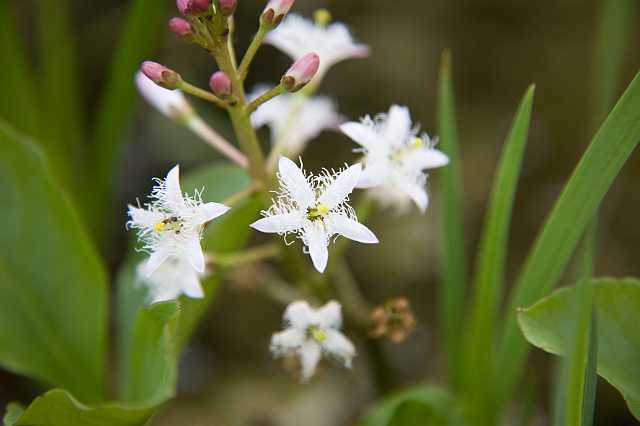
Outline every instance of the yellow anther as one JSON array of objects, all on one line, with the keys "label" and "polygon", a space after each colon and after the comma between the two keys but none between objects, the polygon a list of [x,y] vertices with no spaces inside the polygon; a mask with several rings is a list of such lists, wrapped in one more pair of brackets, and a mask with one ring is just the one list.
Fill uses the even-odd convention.
[{"label": "yellow anther", "polygon": [[423,139],[418,137],[414,137],[411,141],[411,147],[416,148],[420,148],[424,146],[424,144],[425,144]]},{"label": "yellow anther", "polygon": [[327,26],[332,20],[332,16],[330,12],[326,9],[322,8],[317,10],[314,13],[314,20],[317,26]]},{"label": "yellow anther", "polygon": [[317,210],[318,212],[321,216],[325,216],[329,212],[329,208],[326,204],[322,203],[321,203],[317,206]]},{"label": "yellow anther", "polygon": [[164,231],[166,228],[166,223],[162,222],[158,222],[160,223],[156,223],[153,228],[155,232],[159,232],[157,233]]},{"label": "yellow anther", "polygon": [[325,331],[317,327],[311,327],[310,330],[311,337],[318,343],[322,343],[327,339],[327,335]]},{"label": "yellow anther", "polygon": [[321,218],[327,215],[330,209],[327,205],[323,203],[319,203],[316,207],[308,209],[307,216],[310,219],[314,219]]}]

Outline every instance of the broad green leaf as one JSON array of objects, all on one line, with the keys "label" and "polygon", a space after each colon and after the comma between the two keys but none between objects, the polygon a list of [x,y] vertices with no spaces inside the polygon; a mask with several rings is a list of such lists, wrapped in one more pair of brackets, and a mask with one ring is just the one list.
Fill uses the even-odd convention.
[{"label": "broad green leaf", "polygon": [[[523,370],[528,348],[518,329],[516,318],[516,308],[528,305],[548,292],[558,281],[587,225],[594,215],[618,173],[640,140],[640,75],[637,75],[593,139],[556,203],[529,254],[508,304],[507,315],[495,364],[500,369],[496,374],[500,393],[499,404],[503,403],[512,392]],[[494,411],[497,416],[500,411],[497,406]]]},{"label": "broad green leaf", "polygon": [[164,1],[150,0],[133,0],[127,3],[131,6],[111,64],[106,88],[101,97],[95,126],[92,132],[93,154],[91,164],[95,169],[95,178],[90,181],[92,198],[92,215],[98,235],[105,232],[104,219],[109,207],[109,201],[112,194],[112,185],[123,143],[124,130],[128,123],[137,96],[134,81],[134,76],[142,61],[146,59],[156,42],[157,36],[163,25],[169,3]]},{"label": "broad green leaf", "polygon": [[178,319],[180,315],[180,307],[177,301],[171,301],[140,308],[135,323],[127,367],[128,374],[126,383],[124,385],[124,398],[128,401],[142,402],[152,404],[164,402],[174,395],[177,376],[177,341]]},{"label": "broad green leaf", "polygon": [[[603,278],[591,280],[591,284],[594,288],[594,309],[597,319],[597,373],[607,380],[622,393],[635,417],[640,419],[640,335],[637,331],[637,314],[640,307],[640,281],[634,278],[620,279]],[[576,287],[559,289],[551,295],[537,302],[529,308],[520,310],[518,317],[521,330],[528,341],[535,346],[553,354],[566,355],[570,352],[569,344],[572,340],[572,329],[564,326],[570,321],[571,310],[570,306],[577,296]]]},{"label": "broad green leaf", "polygon": [[33,135],[37,135],[39,127],[38,101],[30,65],[27,60],[26,53],[20,36],[15,26],[15,17],[11,10],[10,2],[3,0],[0,4],[0,68],[2,72],[2,98],[0,102],[0,118],[21,131]]},{"label": "broad green leaf", "polygon": [[[146,292],[141,283],[137,281],[135,269],[145,257],[132,250],[126,263],[119,274],[118,285],[118,334],[119,346],[118,351],[121,368],[120,375],[122,383],[127,375],[126,362],[131,351],[132,333],[132,323],[138,309],[146,304]],[[206,252],[219,253],[239,250],[246,240],[250,231],[248,224],[254,221],[260,208],[260,202],[254,199],[248,199],[234,207],[228,213],[208,224],[202,243]],[[237,167],[223,164],[214,164],[186,174],[182,182],[182,190],[191,194],[195,190],[202,190],[202,197],[205,202],[213,201],[222,202],[227,198],[247,188],[251,182],[245,171]],[[216,273],[202,282],[205,293],[205,298],[197,300],[181,297],[182,310],[177,335],[178,352],[186,345],[198,324],[214,297],[221,278],[220,274]]]},{"label": "broad green leaf", "polygon": [[85,121],[80,93],[81,82],[78,68],[76,46],[77,34],[73,34],[74,27],[70,0],[37,0],[36,7],[40,62],[42,67],[39,73],[41,79],[39,92],[42,98],[42,124],[44,131],[40,136],[51,165],[56,174],[69,190],[76,190],[79,180],[77,166],[84,164],[80,155],[85,136],[83,126]]},{"label": "broad green leaf", "polygon": [[432,386],[422,386],[407,390],[401,391],[385,399],[374,406],[363,422],[363,426],[462,426],[466,425],[461,411],[457,405],[455,399],[445,390]]},{"label": "broad green leaf", "polygon": [[438,116],[439,146],[450,158],[450,164],[440,171],[442,182],[442,199],[440,215],[442,221],[441,244],[441,260],[442,282],[439,290],[441,335],[445,342],[445,347],[449,361],[449,374],[452,381],[459,382],[459,373],[461,336],[465,288],[468,280],[467,267],[467,257],[465,245],[463,211],[463,189],[461,163],[458,146],[455,103],[451,73],[451,54],[447,51],[443,53],[440,70],[438,102]]},{"label": "broad green leaf", "polygon": [[474,283],[474,297],[465,345],[464,368],[465,389],[469,397],[473,416],[482,417],[489,406],[486,399],[492,399],[492,390],[488,385],[491,381],[492,356],[495,339],[494,332],[504,290],[509,228],[511,221],[514,200],[526,144],[533,105],[535,88],[531,86],[524,95],[511,126],[495,176],[482,237],[478,252]]},{"label": "broad green leaf", "polygon": [[3,225],[0,229],[0,364],[9,370],[30,376],[57,386],[63,386],[86,402],[101,400],[103,390],[107,305],[106,278],[104,268],[77,215],[64,193],[52,178],[42,152],[32,143],[0,123],[0,186],[3,190]]}]

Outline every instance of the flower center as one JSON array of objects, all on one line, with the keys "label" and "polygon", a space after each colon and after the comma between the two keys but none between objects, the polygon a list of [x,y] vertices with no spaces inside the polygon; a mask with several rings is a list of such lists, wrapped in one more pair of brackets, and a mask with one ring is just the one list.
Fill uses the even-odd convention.
[{"label": "flower center", "polygon": [[307,218],[312,221],[316,220],[321,219],[328,214],[329,210],[329,208],[326,204],[322,203],[318,203],[315,207],[311,207],[307,209]]},{"label": "flower center", "polygon": [[326,9],[322,8],[317,10],[314,13],[314,20],[317,26],[324,27],[326,27],[332,20],[332,16],[330,12]]},{"label": "flower center", "polygon": [[155,224],[153,228],[156,233],[159,233],[167,231],[169,232],[173,232],[176,234],[180,234],[184,225],[182,221],[177,217],[173,216]]},{"label": "flower center", "polygon": [[312,339],[318,343],[322,343],[327,340],[327,335],[325,331],[317,326],[311,326],[307,329],[307,333],[308,337]]},{"label": "flower center", "polygon": [[409,142],[407,146],[396,150],[390,154],[390,161],[394,163],[401,163],[405,156],[409,154],[413,151],[423,148],[425,145],[424,139],[417,137],[413,137]]}]

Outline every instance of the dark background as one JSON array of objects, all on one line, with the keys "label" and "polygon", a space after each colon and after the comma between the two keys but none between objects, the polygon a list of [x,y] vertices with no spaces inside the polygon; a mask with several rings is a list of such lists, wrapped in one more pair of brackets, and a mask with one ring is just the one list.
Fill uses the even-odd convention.
[{"label": "dark background", "polygon": [[[540,0],[536,2],[509,0],[346,0],[324,1],[299,0],[294,10],[308,16],[319,7],[328,7],[336,20],[347,22],[358,40],[372,46],[371,58],[344,62],[331,70],[320,91],[337,99],[341,112],[352,119],[387,110],[391,103],[407,104],[426,132],[434,133],[438,65],[443,48],[451,49],[464,174],[466,231],[470,252],[475,248],[496,163],[515,108],[529,83],[537,84],[533,121],[512,221],[509,273],[512,282],[542,222],[593,133],[590,85],[599,1],[587,0]],[[347,425],[356,420],[372,397],[363,367],[366,359],[357,360],[353,374],[326,367],[311,384],[301,388],[293,383],[267,352],[269,336],[278,328],[282,309],[250,286],[226,283],[182,364],[180,398],[160,414],[157,425]],[[408,295],[412,300],[420,323],[416,333],[403,345],[385,347],[403,383],[442,382],[445,377],[436,333],[438,269],[437,256],[439,195],[437,171],[430,182],[432,203],[426,215],[397,216],[386,211],[376,215],[370,225],[386,244],[364,250],[355,247],[348,255],[362,287],[371,300],[379,303],[391,296]],[[142,103],[128,132],[120,176],[119,203],[114,209],[114,228],[122,230],[108,260],[115,271],[126,249],[124,205],[148,191],[151,177],[160,175],[178,161],[184,168],[211,161],[217,156],[204,144]],[[601,221],[597,275],[640,275],[637,247],[640,240],[638,224],[640,161],[636,156],[628,163],[605,202]],[[94,110],[126,8],[127,1],[104,0],[87,2],[77,1],[74,15],[81,59],[83,92],[87,109]],[[193,46],[186,45],[164,31],[151,58],[178,70],[186,79],[204,87],[215,66],[209,57]],[[350,151],[355,146],[342,136],[326,132],[306,151],[305,162],[310,168],[335,167],[354,158]],[[551,357],[536,350],[528,371],[539,402],[533,412],[535,424],[548,425],[548,391],[553,365]],[[603,382],[599,388],[596,419],[599,425],[618,426],[635,424],[617,392]],[[290,63],[288,58],[269,46],[259,52],[248,84],[277,80]],[[237,44],[240,53],[248,44],[264,1],[239,0]],[[38,390],[28,382],[0,372],[0,400],[30,399]],[[637,44],[639,32],[633,28],[619,94],[640,66]],[[32,43],[32,2],[16,2],[21,30]],[[218,130],[232,139],[224,114],[193,101]],[[522,403],[531,390],[517,394],[515,400]]]}]

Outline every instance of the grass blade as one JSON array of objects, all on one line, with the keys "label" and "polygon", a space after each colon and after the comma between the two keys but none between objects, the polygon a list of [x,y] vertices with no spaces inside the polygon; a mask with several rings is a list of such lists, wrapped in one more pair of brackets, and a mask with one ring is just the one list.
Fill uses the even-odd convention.
[{"label": "grass blade", "polygon": [[468,276],[464,233],[461,166],[458,148],[455,106],[451,73],[451,60],[449,51],[444,51],[440,71],[438,103],[438,119],[440,147],[450,158],[450,164],[441,171],[443,200],[440,214],[442,221],[441,244],[441,263],[442,279],[439,295],[441,334],[445,342],[450,378],[454,383],[459,381],[461,334],[465,288]]},{"label": "grass blade", "polygon": [[2,69],[2,97],[0,101],[0,117],[19,131],[32,136],[38,136],[38,103],[30,65],[27,61],[21,38],[15,26],[15,19],[7,1],[1,1],[0,6],[0,69]]},{"label": "grass blade", "polygon": [[124,130],[128,122],[136,97],[136,92],[133,80],[135,72],[152,48],[167,11],[167,3],[153,0],[134,0],[131,5],[130,11],[111,66],[107,85],[102,97],[96,122],[92,137],[93,148],[91,165],[95,168],[95,178],[91,180],[91,191],[93,195],[92,216],[96,222],[94,228],[98,232],[104,232],[104,218],[108,211],[109,201],[112,194],[112,182],[120,151],[122,147]]},{"label": "grass blade", "polygon": [[517,307],[528,305],[549,292],[559,279],[588,223],[592,218],[620,170],[640,140],[640,73],[631,82],[625,93],[595,136],[589,147],[580,161],[553,209],[531,250],[508,306],[507,317],[496,362],[500,369],[500,374],[497,378],[501,397],[497,403],[503,403],[514,387],[521,375],[529,348],[518,330],[516,318]]},{"label": "grass blade", "polygon": [[82,126],[85,121],[79,93],[79,80],[77,64],[77,53],[75,47],[70,4],[69,0],[39,0],[36,7],[39,32],[40,55],[42,66],[42,79],[40,89],[43,105],[42,117],[45,121],[42,128],[47,130],[43,135],[43,141],[55,172],[66,186],[75,193],[77,189],[75,182],[80,181],[74,168],[83,163],[80,158],[84,134]]},{"label": "grass blade", "polygon": [[475,294],[469,324],[469,331],[465,345],[465,388],[468,392],[474,417],[478,417],[479,424],[485,424],[480,418],[491,417],[491,413],[486,413],[488,406],[486,399],[491,399],[491,392],[486,389],[490,380],[492,356],[492,348],[495,342],[494,332],[504,288],[509,229],[516,190],[527,140],[534,98],[535,87],[531,86],[524,95],[514,119],[505,144],[494,181],[482,238],[479,247],[474,284]]}]

